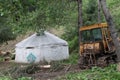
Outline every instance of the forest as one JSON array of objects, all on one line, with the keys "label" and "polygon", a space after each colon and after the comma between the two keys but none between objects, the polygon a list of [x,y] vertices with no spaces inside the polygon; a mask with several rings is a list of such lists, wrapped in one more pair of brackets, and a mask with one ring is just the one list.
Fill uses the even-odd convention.
[{"label": "forest", "polygon": [[[30,32],[34,33],[35,32],[39,33],[42,29],[46,31],[52,32],[54,34],[67,41],[69,45],[69,52],[70,56],[68,60],[58,61],[59,62],[54,62],[52,69],[48,70],[48,74],[51,71],[56,71],[64,70],[63,66],[64,64],[65,69],[72,67],[69,72],[65,73],[54,73],[59,75],[51,75],[55,77],[51,77],[49,74],[48,77],[47,77],[39,79],[38,76],[37,68],[35,68],[36,74],[36,76],[31,74],[26,75],[25,73],[27,71],[23,70],[17,71],[19,70],[18,66],[15,66],[15,64],[11,63],[14,68],[7,69],[9,70],[7,71],[2,71],[3,68],[0,68],[0,80],[118,80],[120,79],[119,74],[120,76],[120,72],[116,70],[117,65],[116,64],[108,65],[110,66],[104,68],[96,67],[92,67],[91,69],[85,70],[78,70],[77,66],[78,64],[79,55],[78,32],[78,4],[77,0],[0,0],[0,51],[5,50],[3,47],[6,46],[11,45],[9,41],[13,41],[17,40],[20,36],[24,37],[25,35],[29,35]],[[83,26],[86,26],[98,23],[98,7],[97,0],[83,0],[82,8],[82,12]],[[119,18],[120,16],[120,10],[119,12],[120,6],[120,0],[106,0],[107,6],[112,16],[115,26],[117,30],[118,36],[120,36],[120,22]],[[100,9],[100,22],[106,22],[103,12]],[[13,45],[8,49],[14,52],[14,45]],[[0,61],[2,62],[2,57],[0,57]],[[17,73],[20,72],[20,74],[16,76]],[[31,67],[27,67],[27,69],[29,68]],[[47,69],[45,72],[46,73]],[[14,73],[16,74],[11,74]]]}]

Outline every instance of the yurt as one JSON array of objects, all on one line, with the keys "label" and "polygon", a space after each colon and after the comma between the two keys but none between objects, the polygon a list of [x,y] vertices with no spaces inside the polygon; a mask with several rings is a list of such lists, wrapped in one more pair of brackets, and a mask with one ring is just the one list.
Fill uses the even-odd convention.
[{"label": "yurt", "polygon": [[50,33],[45,31],[43,35],[38,36],[37,33],[36,33],[22,41],[15,45],[16,46],[15,51],[15,62],[22,63],[37,63],[45,61],[48,62],[54,61],[61,60],[69,58],[68,44],[65,40],[61,39],[58,37]]}]

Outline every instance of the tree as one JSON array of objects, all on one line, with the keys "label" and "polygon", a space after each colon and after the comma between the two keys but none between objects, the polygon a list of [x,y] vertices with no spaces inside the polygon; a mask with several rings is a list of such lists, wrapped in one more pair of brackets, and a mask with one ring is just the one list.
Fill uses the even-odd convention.
[{"label": "tree", "polygon": [[115,44],[117,57],[118,62],[120,62],[120,47],[119,42],[117,38],[118,38],[117,32],[115,28],[115,25],[114,25],[112,17],[108,9],[106,4],[106,0],[99,0],[100,2],[101,7],[104,14],[106,20],[108,24],[111,35],[111,36],[113,40],[114,46]]},{"label": "tree", "polygon": [[[82,0],[78,0],[78,30],[79,38],[78,36],[79,40],[78,42],[80,43],[78,43],[80,47],[81,36],[80,33],[79,28],[82,27],[83,22],[82,19]],[[79,62],[78,60],[79,67],[81,64],[82,66],[84,62],[83,61],[83,57],[84,56],[80,55],[80,48],[79,50]]]},{"label": "tree", "polygon": [[[78,30],[79,32],[79,28],[82,27],[82,22],[83,24],[82,17],[82,0],[78,0]],[[79,36],[80,38],[80,35]]]},{"label": "tree", "polygon": [[[79,28],[82,27],[82,21],[83,23],[82,18],[82,0],[78,0],[78,32],[79,38],[78,36],[79,40],[78,43],[79,41],[79,47],[80,45],[80,39],[81,39],[80,35]],[[79,55],[80,53],[80,48],[79,50]]]},{"label": "tree", "polygon": [[[86,2],[85,6],[84,4],[85,9],[83,9],[83,14],[84,12],[83,19],[83,25],[88,25],[95,24],[97,20],[97,1],[95,0],[88,0],[88,2]],[[95,16],[96,16],[96,17],[95,18]]]}]

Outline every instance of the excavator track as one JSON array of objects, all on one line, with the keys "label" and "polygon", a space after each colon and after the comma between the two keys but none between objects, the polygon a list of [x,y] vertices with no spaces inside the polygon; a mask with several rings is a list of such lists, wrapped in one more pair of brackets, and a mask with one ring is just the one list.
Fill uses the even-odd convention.
[{"label": "excavator track", "polygon": [[[107,55],[100,57],[102,56],[94,58],[92,58],[94,57],[90,58],[90,56],[88,58],[88,54],[87,56],[81,56],[78,63],[81,70],[82,69],[87,69],[91,68],[95,66],[101,67],[105,67],[109,65],[110,64],[116,63],[117,62],[116,59],[116,55],[115,54],[113,55]],[[92,60],[92,62],[90,62],[90,59],[93,59]]]}]

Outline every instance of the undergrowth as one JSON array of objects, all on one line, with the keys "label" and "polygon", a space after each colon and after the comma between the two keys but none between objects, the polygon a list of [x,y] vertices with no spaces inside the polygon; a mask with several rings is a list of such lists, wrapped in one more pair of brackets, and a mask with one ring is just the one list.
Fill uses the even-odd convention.
[{"label": "undergrowth", "polygon": [[78,63],[79,55],[78,53],[71,53],[69,57],[69,59],[61,61],[60,62],[60,63],[65,64],[77,64]]},{"label": "undergrowth", "polygon": [[[0,80],[17,80],[12,78],[11,77],[5,76],[4,76],[2,77],[0,77]],[[30,77],[22,77],[20,78],[16,79],[18,80],[32,80],[32,78]]]},{"label": "undergrowth", "polygon": [[94,67],[91,69],[82,71],[78,73],[71,73],[67,74],[64,76],[58,78],[55,80],[120,80],[120,71],[119,73],[116,69],[116,64],[113,64],[105,68],[95,67]]}]

